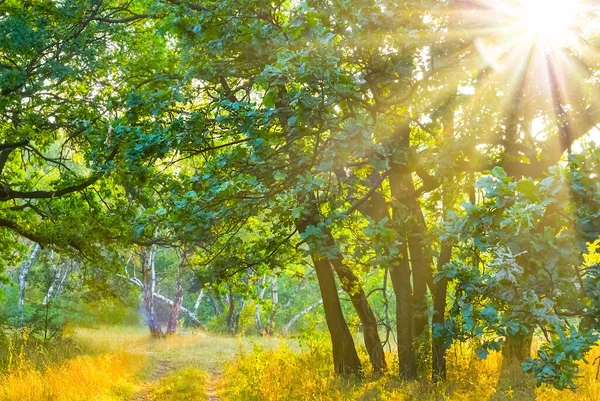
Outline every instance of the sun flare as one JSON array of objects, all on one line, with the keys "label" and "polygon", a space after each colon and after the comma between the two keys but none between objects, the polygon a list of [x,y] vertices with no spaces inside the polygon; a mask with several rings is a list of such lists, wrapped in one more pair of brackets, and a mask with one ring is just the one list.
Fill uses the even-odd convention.
[{"label": "sun flare", "polygon": [[523,27],[527,32],[533,35],[538,39],[544,41],[546,45],[557,46],[563,45],[575,38],[575,28],[580,2],[573,0],[522,0],[520,7],[517,10],[517,17],[522,20]]}]

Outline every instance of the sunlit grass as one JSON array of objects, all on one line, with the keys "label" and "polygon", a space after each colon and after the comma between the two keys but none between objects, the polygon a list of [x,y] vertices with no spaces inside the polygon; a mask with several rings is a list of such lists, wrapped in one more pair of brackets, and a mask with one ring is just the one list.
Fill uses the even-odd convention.
[{"label": "sunlit grass", "polygon": [[[274,351],[258,349],[251,353],[240,353],[233,362],[227,364],[223,373],[220,384],[224,400],[232,401],[331,400],[374,400],[391,401],[414,400],[482,401],[493,400],[520,400],[520,388],[507,388],[504,393],[496,394],[502,359],[500,353],[491,353],[485,361],[476,358],[475,351],[464,344],[451,348],[448,354],[448,379],[446,383],[435,384],[428,380],[404,383],[395,378],[395,373],[382,378],[369,377],[363,381],[344,381],[332,374],[330,357],[325,349],[316,349],[308,352],[298,353],[284,346]],[[595,378],[597,366],[582,364],[582,377],[577,383],[579,387],[576,394],[568,390],[560,391],[548,386],[543,386],[535,390],[538,401],[563,401],[567,399],[582,401],[597,401],[600,396],[600,382]],[[525,375],[519,370],[515,370],[515,383],[525,383]],[[600,347],[596,347],[587,359],[593,361],[600,353]],[[394,355],[388,355],[394,367]]]},{"label": "sunlit grass", "polygon": [[128,396],[132,395],[135,390],[135,377],[145,363],[144,359],[128,353],[116,353],[107,355],[93,356],[81,356],[59,364],[40,370],[25,364],[9,371],[0,378],[0,400],[7,401],[85,401],[89,400],[108,401],[121,400]]},{"label": "sunlit grass", "polygon": [[150,401],[182,401],[186,400],[203,401],[207,399],[207,374],[197,368],[189,367],[166,376],[161,379],[152,386],[149,395]]},{"label": "sunlit grass", "polygon": [[[81,401],[85,400],[116,401],[142,400],[147,401],[200,401],[217,399],[225,401],[368,400],[394,401],[411,400],[486,401],[519,400],[519,388],[505,388],[501,394],[496,394],[502,359],[500,353],[491,353],[486,360],[477,359],[474,348],[466,344],[457,344],[448,351],[448,381],[441,384],[434,384],[428,379],[405,384],[397,379],[397,360],[393,352],[387,355],[392,371],[387,377],[373,377],[368,370],[368,357],[362,348],[360,355],[367,372],[367,379],[346,381],[334,375],[327,339],[320,336],[300,348],[296,341],[274,338],[240,337],[236,338],[196,333],[173,336],[164,340],[151,340],[146,330],[134,328],[104,328],[95,329],[75,329],[71,334],[72,338],[91,354],[79,356],[40,368],[24,359],[16,363],[0,377],[0,401]],[[600,355],[600,345],[588,355],[589,364],[582,363],[577,392],[560,391],[544,385],[536,390],[537,401],[599,401],[600,381],[595,379],[598,366],[590,364]],[[523,382],[524,375],[518,368],[514,373],[513,382]],[[215,390],[214,377],[218,377]]]}]

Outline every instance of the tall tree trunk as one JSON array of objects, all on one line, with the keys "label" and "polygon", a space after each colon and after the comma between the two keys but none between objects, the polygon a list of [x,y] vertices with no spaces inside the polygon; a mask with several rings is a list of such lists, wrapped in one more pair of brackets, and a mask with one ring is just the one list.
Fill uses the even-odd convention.
[{"label": "tall tree trunk", "polygon": [[70,265],[64,267],[63,275],[59,282],[57,287],[53,294],[54,298],[57,298],[60,294],[64,285],[65,282],[73,269],[73,264],[68,264]]},{"label": "tall tree trunk", "polygon": [[320,257],[313,253],[312,258],[316,272],[324,308],[327,325],[331,336],[335,373],[344,375],[357,374],[362,374],[362,369],[360,361],[357,354],[353,338],[348,327],[343,314],[336,286],[335,279],[330,263],[327,259]]},{"label": "tall tree trunk", "polygon": [[374,373],[382,373],[387,371],[387,365],[382,343],[379,334],[377,321],[358,278],[343,262],[339,256],[330,260],[339,278],[343,289],[348,294],[360,320],[363,328],[363,334],[366,348],[369,355]]},{"label": "tall tree trunk", "polygon": [[268,336],[273,336],[274,334],[275,323],[275,319],[277,312],[279,308],[279,302],[278,283],[276,277],[271,277],[269,281],[270,281],[271,293],[272,305],[267,319],[266,334]]},{"label": "tall tree trunk", "polygon": [[[443,338],[432,338],[432,380],[435,382],[446,380],[446,375],[447,371],[446,364],[446,346]],[[434,294],[434,307],[433,324],[444,325],[445,317],[447,290],[448,280],[445,277],[437,282]],[[443,243],[441,248],[437,266],[438,272],[442,271],[443,267],[451,261],[452,247],[451,243]]]},{"label": "tall tree trunk", "polygon": [[407,242],[410,256],[410,264],[412,269],[413,287],[413,295],[412,299],[413,309],[413,334],[416,339],[428,330],[428,321],[427,286],[433,291],[433,276],[432,267],[433,261],[428,247],[422,243],[427,234],[427,228],[421,208],[414,195],[415,189],[411,174],[402,174],[400,177],[400,184],[404,189],[405,196],[403,200],[410,216],[410,227],[408,234]]},{"label": "tall tree trunk", "polygon": [[239,325],[241,314],[244,308],[246,301],[241,295],[237,303],[237,306],[234,311],[232,319],[232,330],[233,334],[239,334],[240,332],[240,327]]},{"label": "tall tree trunk", "polygon": [[[340,280],[342,288],[349,296],[363,328],[363,333],[365,346],[369,355],[372,368],[375,373],[382,373],[387,371],[387,365],[382,343],[379,334],[377,321],[358,277],[345,265],[341,255],[331,259],[330,262]],[[335,247],[335,240],[329,229],[325,229],[325,234],[327,238],[327,246],[331,247]]]},{"label": "tall tree trunk", "polygon": [[[392,221],[399,235],[399,240],[405,242],[407,253],[411,257],[401,263],[395,262],[402,273],[397,272],[397,276],[401,276],[408,280],[412,277],[412,294],[409,301],[410,305],[402,305],[400,311],[410,308],[412,335],[414,339],[429,334],[427,292],[427,287],[434,292],[432,265],[432,258],[427,245],[422,242],[426,239],[427,229],[421,208],[418,202],[411,171],[406,161],[399,161],[391,164],[389,180],[392,199]],[[410,121],[397,126],[395,137],[398,152],[406,153],[407,159],[410,148]],[[397,303],[399,298],[404,303],[407,289],[411,285],[402,283],[400,287],[396,284],[394,288],[402,288],[403,294],[396,294]],[[407,366],[408,376],[412,376],[412,367]],[[420,347],[428,353],[429,348]],[[415,351],[413,342],[413,356]],[[408,359],[412,359],[412,355]],[[424,355],[421,359],[425,359]]]},{"label": "tall tree trunk", "polygon": [[[323,304],[326,321],[331,338],[335,373],[342,375],[350,375],[355,374],[362,375],[362,367],[355,346],[354,341],[344,317],[339,298],[336,286],[335,277],[329,261],[312,249],[311,255],[316,273]],[[304,233],[307,227],[316,225],[312,217],[306,217],[302,220],[295,223],[299,233]]]},{"label": "tall tree trunk", "polygon": [[220,315],[223,311],[223,307],[221,301],[217,298],[213,292],[209,292],[208,296],[209,298],[210,303],[214,313],[216,316]]},{"label": "tall tree trunk", "polygon": [[232,289],[230,285],[228,285],[229,294],[227,298],[228,302],[228,308],[226,318],[226,322],[227,328],[230,334],[236,334],[237,332],[236,306],[236,301],[235,296]]},{"label": "tall tree trunk", "polygon": [[202,300],[203,300],[204,294],[204,289],[201,289],[195,302],[193,309],[193,313],[197,316],[198,310]]},{"label": "tall tree trunk", "polygon": [[154,297],[156,281],[155,266],[155,259],[156,247],[154,244],[150,249],[144,248],[142,252],[143,257],[142,270],[142,293],[144,306],[146,317],[146,321],[152,337],[155,338],[159,338],[163,337],[162,329],[155,315],[154,306]]},{"label": "tall tree trunk", "polygon": [[502,348],[502,353],[503,357],[501,371],[498,383],[496,387],[496,391],[490,401],[505,401],[512,399],[522,401],[535,401],[535,382],[533,376],[522,371],[521,363],[525,361],[530,354],[533,335],[533,331],[531,329],[528,334],[522,334],[515,336],[507,337],[504,342]]},{"label": "tall tree trunk", "polygon": [[177,330],[183,298],[183,294],[182,271],[184,269],[181,262],[178,267],[178,275],[176,285],[176,292],[171,309],[168,323],[166,333],[167,335],[174,334]]},{"label": "tall tree trunk", "polygon": [[413,345],[412,314],[410,270],[406,243],[400,244],[400,254],[394,261],[390,269],[390,276],[392,281],[392,285],[396,296],[396,320],[397,340],[399,364],[399,373],[401,378],[405,380],[413,380],[417,378],[417,369],[416,358]]},{"label": "tall tree trunk", "polygon": [[[180,311],[186,314],[190,319],[193,324],[197,327],[202,328],[202,324],[194,312],[189,310],[182,306],[179,307]],[[118,274],[118,276],[128,280],[143,290],[144,290],[144,284],[138,278],[131,277],[124,275]],[[174,306],[174,301],[164,296],[154,292],[153,297],[163,302],[172,307]]]},{"label": "tall tree trunk", "polygon": [[57,285],[60,280],[62,275],[62,271],[60,267],[56,266],[54,258],[54,251],[50,251],[50,264],[52,269],[53,275],[49,286],[45,296],[42,302],[42,306],[46,306],[48,303]]},{"label": "tall tree trunk", "polygon": [[[290,319],[283,329],[283,332],[286,336],[290,331],[292,327],[295,323],[297,321],[302,317],[304,316],[323,303],[323,299],[320,299],[320,300],[310,305],[299,313]],[[338,289],[338,294],[342,293],[344,291],[340,289],[339,291]]]},{"label": "tall tree trunk", "polygon": [[261,310],[261,304],[263,300],[266,289],[265,283],[266,279],[266,276],[262,276],[259,280],[257,284],[258,302],[256,303],[254,316],[255,320],[255,324],[258,335],[262,336],[265,334],[265,330],[263,328],[261,316],[260,314]]},{"label": "tall tree trunk", "polygon": [[35,260],[40,249],[40,245],[37,243],[35,243],[32,251],[28,259],[23,259],[20,267],[19,278],[19,289],[18,312],[18,320],[20,325],[22,325],[24,321],[24,304],[25,296],[26,282],[27,276]]}]

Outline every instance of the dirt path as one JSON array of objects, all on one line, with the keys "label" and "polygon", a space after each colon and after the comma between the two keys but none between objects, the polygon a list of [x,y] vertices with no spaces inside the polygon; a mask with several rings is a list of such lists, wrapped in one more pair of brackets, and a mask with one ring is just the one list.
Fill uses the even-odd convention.
[{"label": "dirt path", "polygon": [[[236,354],[242,350],[249,352],[257,345],[269,349],[277,348],[282,340],[275,338],[256,337],[246,338],[242,341],[238,338],[203,334],[205,333],[187,333],[160,340],[152,340],[144,329],[120,328],[108,329],[78,329],[76,339],[90,348],[104,353],[123,352],[137,356],[143,360],[145,366],[137,377],[137,383],[132,383],[135,387],[135,394],[128,396],[124,396],[123,400],[130,401],[149,401],[152,392],[159,386],[157,382],[164,377],[188,368],[196,369],[208,375],[206,390],[206,396],[209,401],[218,401],[222,399],[218,382],[224,364],[234,359]],[[176,396],[177,401],[188,400],[193,401],[193,398],[186,397],[183,392]]]},{"label": "dirt path", "polygon": [[217,386],[218,376],[216,375],[211,375],[208,380],[207,391],[206,396],[207,394],[207,401],[219,401],[220,399],[217,390]]},{"label": "dirt path", "polygon": [[167,360],[163,360],[157,359],[152,362],[152,367],[150,372],[147,376],[147,380],[143,382],[138,390],[133,397],[128,399],[128,401],[145,401],[149,400],[149,394],[154,384],[163,377],[179,369],[171,361]]}]

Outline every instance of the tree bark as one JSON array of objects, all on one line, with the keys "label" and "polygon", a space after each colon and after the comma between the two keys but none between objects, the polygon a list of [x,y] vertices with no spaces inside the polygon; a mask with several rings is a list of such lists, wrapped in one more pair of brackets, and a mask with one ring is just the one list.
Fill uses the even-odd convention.
[{"label": "tree bark", "polygon": [[194,305],[193,310],[194,315],[197,315],[199,307],[204,296],[204,289],[201,289],[196,300]]},{"label": "tree bark", "polygon": [[171,309],[169,319],[167,326],[166,334],[169,335],[174,334],[177,330],[183,298],[182,268],[181,262],[178,267],[178,275],[176,285],[176,292]]},{"label": "tree bark", "polygon": [[242,311],[245,305],[245,301],[242,296],[236,303],[236,298],[230,286],[229,288],[228,305],[228,310],[226,318],[226,322],[227,328],[230,334],[238,334],[239,330],[239,322]]},{"label": "tree bark", "polygon": [[383,373],[387,371],[387,365],[382,343],[379,336],[377,321],[358,278],[343,262],[339,256],[330,260],[340,280],[343,289],[348,294],[362,324],[365,344],[372,366],[374,373]]},{"label": "tree bark", "polygon": [[24,321],[24,304],[25,296],[26,282],[27,276],[38,254],[41,246],[37,243],[35,243],[32,251],[28,259],[23,259],[20,269],[19,276],[19,290],[18,313],[18,320],[20,325],[22,325]]},{"label": "tree bark", "polygon": [[154,306],[154,299],[156,279],[155,268],[155,260],[156,246],[154,245],[149,249],[144,248],[142,252],[143,257],[142,270],[142,293],[147,325],[153,338],[159,338],[163,337],[162,329],[155,315]]},{"label": "tree bark", "polygon": [[407,242],[410,256],[410,264],[412,269],[413,289],[412,303],[413,305],[413,336],[416,338],[422,335],[428,328],[428,321],[427,286],[433,291],[433,283],[432,258],[428,251],[427,246],[423,245],[423,240],[427,233],[427,229],[421,208],[414,196],[415,188],[411,174],[401,174],[399,177],[399,184],[403,187],[405,195],[403,201],[408,210],[410,218],[410,228],[408,232]]},{"label": "tree bark", "polygon": [[316,272],[324,308],[327,325],[331,336],[334,364],[334,369],[337,374],[345,375],[356,374],[362,375],[362,367],[356,351],[354,341],[346,322],[343,314],[336,286],[335,279],[330,263],[327,259],[320,257],[313,253],[312,258]]},{"label": "tree bark", "polygon": [[54,259],[54,251],[50,251],[50,262],[53,274],[53,276],[45,296],[42,302],[42,306],[46,306],[48,303],[55,289],[55,287],[61,278],[62,272],[61,268],[56,265]]},{"label": "tree bark", "polygon": [[236,306],[235,302],[235,298],[233,294],[232,289],[230,285],[228,285],[228,289],[229,293],[227,298],[228,308],[226,318],[226,322],[227,328],[230,334],[235,334],[234,321],[235,308]]},{"label": "tree bark", "polygon": [[[302,317],[309,313],[314,309],[323,303],[323,299],[320,299],[320,300],[312,304],[290,319],[283,329],[283,334],[288,335],[291,328],[295,323],[298,320]],[[344,291],[342,290],[338,290],[338,294],[342,293]]]},{"label": "tree bark", "polygon": [[[354,374],[362,375],[362,367],[355,346],[354,341],[344,317],[338,294],[334,274],[330,262],[315,251],[311,246],[311,256],[315,269],[323,303],[326,321],[331,339],[335,373],[346,376]],[[296,222],[296,227],[299,233],[304,233],[307,227],[316,225],[316,221],[310,216],[305,216],[303,219]]]},{"label": "tree bark", "polygon": [[[432,338],[432,380],[435,382],[446,380],[447,367],[446,366],[446,347],[444,339],[440,338]],[[437,282],[434,294],[434,307],[433,324],[443,325],[445,321],[445,317],[447,290],[448,280],[444,278]],[[452,245],[448,243],[443,243],[441,248],[437,266],[438,273],[440,272],[446,264],[450,262],[452,251]]]},{"label": "tree bark", "polygon": [[271,277],[270,280],[272,305],[267,320],[267,324],[265,332],[267,336],[273,336],[275,327],[275,319],[277,312],[279,308],[279,302],[278,283],[276,277]]},{"label": "tree bark", "polygon": [[[405,243],[401,252],[402,260],[394,262],[396,271],[392,272],[392,277],[396,277],[396,283],[392,282],[396,291],[401,290],[400,294],[396,293],[396,301],[403,304],[396,311],[404,316],[397,318],[397,324],[404,326],[398,331],[403,331],[406,327],[405,319],[410,308],[412,336],[415,339],[429,333],[427,293],[427,287],[434,292],[432,265],[432,258],[427,248],[423,243],[427,233],[427,229],[421,208],[418,202],[412,175],[407,169],[408,158],[410,149],[410,121],[398,125],[395,133],[396,151],[405,156],[407,161],[398,161],[391,164],[389,179],[391,193],[393,201],[392,206],[392,221],[398,233],[399,239]],[[413,369],[412,360],[415,355],[414,343],[409,350],[407,338],[402,348],[407,352],[404,376],[411,379],[416,377],[416,369]],[[410,283],[412,275],[412,294],[410,290]],[[411,295],[407,301],[406,297],[407,293]]]},{"label": "tree bark", "polygon": [[223,312],[222,308],[222,304],[220,300],[211,292],[209,292],[209,299],[210,303],[215,315],[217,316],[219,315]]},{"label": "tree bark", "polygon": [[528,374],[523,372],[521,364],[530,354],[533,335],[533,331],[531,329],[528,334],[521,334],[506,338],[502,347],[502,353],[503,357],[501,371],[495,394],[491,397],[490,401],[505,401],[513,399],[523,401],[535,401],[535,382],[532,374]]},{"label": "tree bark", "polygon": [[262,321],[260,314],[261,308],[261,304],[263,300],[265,291],[266,291],[266,286],[264,285],[266,280],[266,276],[262,276],[264,277],[260,278],[257,284],[258,300],[255,307],[255,312],[254,314],[256,330],[258,335],[262,336],[266,333],[263,328]]},{"label": "tree bark", "polygon": [[240,298],[237,304],[237,308],[235,310],[233,315],[232,324],[233,334],[239,334],[240,332],[240,327],[239,325],[241,314],[244,308],[246,302],[244,298],[240,296]]},{"label": "tree bark", "polygon": [[412,314],[410,271],[408,260],[407,245],[403,242],[400,246],[400,254],[394,261],[390,269],[390,276],[392,281],[392,285],[396,296],[396,320],[397,340],[399,364],[399,374],[402,379],[407,380],[413,380],[417,378],[417,369],[416,358],[413,345]]},{"label": "tree bark", "polygon": [[[180,306],[180,312],[185,313],[196,326],[202,328],[202,324],[197,317],[196,313],[193,312],[182,306]],[[144,286],[142,282],[138,279],[134,277],[130,277],[125,275],[118,274],[118,276],[128,280],[143,290]],[[172,307],[174,303],[174,301],[158,293],[154,293],[153,297],[163,302]]]},{"label": "tree bark", "polygon": [[529,333],[516,336],[508,337],[505,340],[502,347],[503,363],[503,367],[509,367],[516,364],[520,365],[530,355],[533,336],[531,329]]}]

